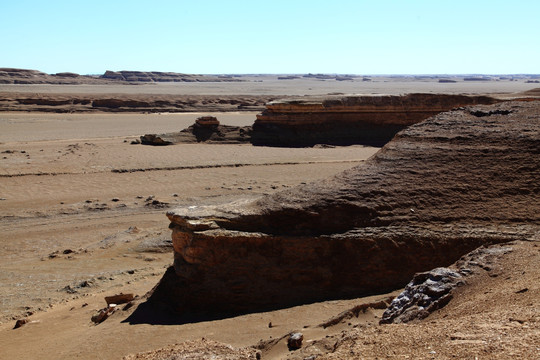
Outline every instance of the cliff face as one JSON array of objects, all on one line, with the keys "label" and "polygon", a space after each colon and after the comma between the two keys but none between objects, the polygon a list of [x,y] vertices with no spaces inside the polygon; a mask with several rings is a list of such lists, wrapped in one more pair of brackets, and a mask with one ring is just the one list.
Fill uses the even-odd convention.
[{"label": "cliff face", "polygon": [[508,102],[492,106],[475,106],[440,114],[402,131],[378,153],[364,164],[329,179],[260,198],[217,206],[179,208],[167,214],[171,222],[175,261],[149,299],[149,303],[165,305],[180,312],[254,311],[326,299],[361,296],[404,286],[414,273],[449,264],[480,245],[539,236],[540,226],[540,102]]},{"label": "cliff face", "polygon": [[265,111],[258,115],[253,127],[253,145],[288,146],[310,146],[321,143],[326,144],[343,145],[358,144],[381,145],[385,144],[399,131],[410,125],[417,123],[441,112],[462,106],[476,104],[492,104],[498,101],[486,96],[444,95],[442,94],[410,94],[402,96],[379,95],[373,96],[350,96],[319,99],[307,99],[276,101],[268,103]]}]

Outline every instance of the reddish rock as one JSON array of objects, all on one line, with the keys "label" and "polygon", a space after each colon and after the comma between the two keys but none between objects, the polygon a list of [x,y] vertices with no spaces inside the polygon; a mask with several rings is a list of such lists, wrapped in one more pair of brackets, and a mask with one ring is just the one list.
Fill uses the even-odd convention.
[{"label": "reddish rock", "polygon": [[21,327],[29,323],[29,319],[28,318],[25,318],[17,320],[15,324],[13,329],[16,329]]},{"label": "reddish rock", "polygon": [[107,305],[115,304],[117,305],[127,303],[133,300],[135,297],[133,293],[130,293],[126,294],[118,294],[111,296],[109,296],[105,297],[105,302],[106,300]]},{"label": "reddish rock", "polygon": [[195,123],[197,126],[204,127],[209,127],[211,128],[219,126],[220,124],[216,117],[212,116],[204,116],[196,119]]}]

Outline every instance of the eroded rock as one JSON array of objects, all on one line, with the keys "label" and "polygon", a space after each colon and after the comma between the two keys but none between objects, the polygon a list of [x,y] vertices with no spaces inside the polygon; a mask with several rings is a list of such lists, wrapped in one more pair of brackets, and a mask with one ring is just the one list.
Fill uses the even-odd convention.
[{"label": "eroded rock", "polygon": [[289,350],[296,350],[301,348],[302,347],[302,343],[304,338],[302,333],[298,332],[294,332],[289,335],[289,336],[287,340],[287,345]]},{"label": "eroded rock", "polygon": [[411,282],[409,282],[402,293],[392,301],[390,305],[385,311],[380,322],[381,324],[398,323],[404,323],[416,319],[422,319],[428,316],[432,312],[445,306],[452,298],[452,290],[456,287],[463,283],[462,277],[459,273],[447,268],[437,268],[427,272],[419,273],[415,275]]},{"label": "eroded rock", "polygon": [[409,94],[404,96],[374,95],[360,96],[356,95],[319,98],[304,98],[274,101],[267,104],[266,109],[258,115],[253,127],[252,143],[256,145],[277,146],[312,146],[316,144],[348,145],[355,144],[384,145],[399,131],[434,115],[461,106],[479,104],[493,104],[499,100],[485,96],[446,95],[442,94]]},{"label": "eroded rock", "polygon": [[128,303],[134,299],[135,295],[132,293],[125,294],[121,293],[122,294],[116,294],[111,296],[107,296],[106,295],[105,300],[108,306],[112,304],[114,304],[118,305]]},{"label": "eroded rock", "polygon": [[[540,215],[540,117],[540,101],[502,103],[491,106],[466,107],[438,115],[404,130],[374,156],[363,164],[328,179],[254,199],[241,200],[218,206],[194,206],[179,208],[167,213],[171,224],[175,260],[149,299],[150,304],[163,305],[178,312],[247,312],[338,298],[350,298],[386,292],[405,286],[414,274],[453,263],[463,255],[482,245],[529,238],[539,231]],[[475,117],[473,111],[493,112],[491,116]]]},{"label": "eroded rock", "polygon": [[251,126],[238,127],[236,126],[221,125],[215,116],[204,116],[196,119],[195,123],[187,128],[179,132],[156,135],[157,134],[147,134],[140,137],[142,145],[168,145],[184,143],[196,143],[200,142],[213,143],[223,143],[230,144],[249,143],[251,139],[251,134],[252,130]]}]

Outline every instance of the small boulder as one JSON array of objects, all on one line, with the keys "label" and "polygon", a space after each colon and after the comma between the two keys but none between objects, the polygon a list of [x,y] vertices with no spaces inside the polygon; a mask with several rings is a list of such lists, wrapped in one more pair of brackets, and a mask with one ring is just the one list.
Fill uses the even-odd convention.
[{"label": "small boulder", "polygon": [[430,271],[421,273],[417,273],[405,288],[403,292],[397,296],[383,314],[380,324],[403,323],[411,321],[415,319],[422,319],[428,316],[432,312],[445,306],[452,298],[452,290],[465,282],[459,273],[448,268],[436,268]]},{"label": "small boulder", "polygon": [[303,334],[299,332],[295,332],[291,333],[287,341],[287,345],[290,351],[291,350],[296,350],[301,348],[302,346],[303,338]]},{"label": "small boulder", "polygon": [[13,329],[16,329],[21,327],[29,323],[29,319],[28,318],[25,318],[17,320]]},{"label": "small boulder", "polygon": [[109,304],[107,308],[100,310],[98,314],[94,315],[91,319],[95,324],[99,324],[106,320],[109,317],[117,310],[117,308],[116,304]]},{"label": "small boulder", "polygon": [[122,294],[118,294],[110,296],[106,296],[105,299],[107,305],[115,304],[119,305],[120,304],[128,303],[134,299],[135,297],[133,293],[124,294],[120,293]]}]

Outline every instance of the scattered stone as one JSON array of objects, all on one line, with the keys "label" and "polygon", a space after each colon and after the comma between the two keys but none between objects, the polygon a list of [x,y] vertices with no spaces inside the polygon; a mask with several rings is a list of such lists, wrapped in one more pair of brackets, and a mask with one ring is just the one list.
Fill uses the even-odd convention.
[{"label": "scattered stone", "polygon": [[106,296],[105,299],[107,305],[116,304],[118,304],[116,305],[128,303],[134,299],[135,297],[133,293],[124,294],[120,293],[122,294],[118,294],[110,296]]},{"label": "scattered stone", "polygon": [[21,327],[29,323],[29,319],[28,318],[25,318],[17,320],[13,329],[16,329]]},{"label": "scattered stone", "polygon": [[512,113],[512,111],[510,110],[501,110],[498,109],[489,111],[478,110],[474,111],[470,111],[470,114],[477,117],[482,117],[496,115],[507,115]]},{"label": "scattered stone", "polygon": [[140,143],[142,142],[138,139],[134,139],[136,140],[133,140],[129,143],[132,145],[142,144]]},{"label": "scattered stone", "polygon": [[99,324],[106,320],[109,317],[117,310],[117,306],[114,304],[110,304],[107,308],[100,310],[97,315],[92,316],[91,320],[96,324]]},{"label": "scattered stone", "polygon": [[81,282],[78,286],[79,288],[86,287],[91,287],[93,285],[93,281],[91,281],[85,280]]},{"label": "scattered stone", "polygon": [[436,268],[431,271],[415,274],[411,282],[409,282],[402,293],[395,298],[383,314],[380,324],[401,323],[405,323],[417,319],[424,319],[432,312],[445,306],[453,297],[451,293],[453,289],[464,283],[460,274],[448,268]]},{"label": "scattered stone", "polygon": [[164,202],[157,200],[153,200],[150,202],[148,202],[144,205],[148,207],[159,208],[165,208],[169,206],[169,203]]},{"label": "scattered stone", "polygon": [[135,226],[130,226],[126,232],[130,234],[135,234],[140,232],[140,230]]},{"label": "scattered stone", "polygon": [[291,333],[287,341],[287,345],[290,351],[295,350],[302,348],[303,334],[298,332],[293,332],[295,333]]},{"label": "scattered stone", "polygon": [[173,143],[174,142],[164,139],[165,136],[161,136],[154,134],[146,134],[142,136],[141,135],[140,140],[136,140],[132,141],[132,144],[139,144],[159,146],[172,145]]},{"label": "scattered stone", "polygon": [[74,251],[70,249],[65,249],[64,251],[63,249],[63,254],[69,254],[74,253]]},{"label": "scattered stone", "polygon": [[62,290],[70,294],[74,294],[79,292],[78,291],[70,286],[71,285],[66,285],[68,286],[65,286]]},{"label": "scattered stone", "polygon": [[116,198],[111,199],[111,201],[116,202],[120,201],[120,199],[115,197]]}]

